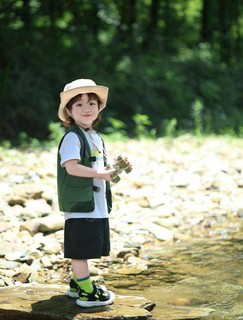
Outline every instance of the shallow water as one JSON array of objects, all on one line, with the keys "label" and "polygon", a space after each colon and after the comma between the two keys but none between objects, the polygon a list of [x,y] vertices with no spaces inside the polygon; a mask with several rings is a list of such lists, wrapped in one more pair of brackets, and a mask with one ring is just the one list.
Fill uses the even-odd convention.
[{"label": "shallow water", "polygon": [[232,320],[243,320],[243,241],[214,241],[205,239],[200,241],[196,241],[192,243],[183,243],[160,245],[153,248],[149,247],[141,252],[141,257],[148,259],[151,263],[148,270],[139,275],[126,277],[127,286],[123,285],[122,293],[127,294],[142,295],[156,303],[156,306],[152,312],[155,319],[167,320],[178,319],[192,319],[219,320],[223,319]]}]

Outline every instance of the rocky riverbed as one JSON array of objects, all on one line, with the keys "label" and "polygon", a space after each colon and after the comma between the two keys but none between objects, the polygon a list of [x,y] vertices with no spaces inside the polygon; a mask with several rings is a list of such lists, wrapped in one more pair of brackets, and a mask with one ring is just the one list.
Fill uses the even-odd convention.
[{"label": "rocky riverbed", "polygon": [[[92,276],[103,283],[106,279],[116,289],[131,286],[131,280],[126,280],[128,275],[134,276],[133,282],[142,290],[136,279],[138,275],[145,275],[153,263],[152,259],[140,255],[141,250],[175,243],[192,241],[193,239],[242,240],[243,202],[243,140],[224,137],[198,138],[187,135],[172,139],[158,139],[154,141],[147,140],[107,143],[108,151],[111,159],[120,154],[128,156],[133,165],[133,171],[129,174],[121,173],[121,182],[112,186],[114,207],[110,217],[112,249],[110,258],[91,262]],[[0,287],[4,287],[29,283],[44,284],[67,284],[70,276],[70,262],[63,258],[63,214],[58,210],[56,188],[56,149],[44,150],[21,150],[0,148],[0,220]],[[114,273],[119,281],[115,282]]]}]

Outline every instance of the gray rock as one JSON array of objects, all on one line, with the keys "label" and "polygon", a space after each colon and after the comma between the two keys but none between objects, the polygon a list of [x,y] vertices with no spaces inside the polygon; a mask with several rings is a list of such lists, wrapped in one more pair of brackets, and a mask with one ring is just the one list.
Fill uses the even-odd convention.
[{"label": "gray rock", "polygon": [[44,217],[40,219],[38,219],[38,221],[40,224],[39,230],[42,232],[53,232],[64,229],[63,228],[64,223],[63,216],[60,214],[52,214],[47,217]]},{"label": "gray rock", "polygon": [[0,288],[0,318],[5,320],[10,319],[21,319],[25,318],[32,319],[45,319],[54,320],[58,319],[67,320],[72,320],[76,319],[85,320],[92,319],[107,320],[111,319],[122,320],[133,320],[142,319],[140,320],[152,319],[152,315],[147,309],[152,310],[154,306],[154,303],[142,297],[130,296],[116,296],[114,304],[105,307],[87,308],[81,308],[75,304],[75,300],[65,295],[66,290],[66,286],[48,285],[22,285],[4,288]]},{"label": "gray rock", "polygon": [[147,222],[145,223],[144,224],[144,228],[145,228],[149,231],[155,235],[158,240],[166,240],[173,239],[174,237],[174,235],[172,231],[168,229],[153,223]]}]

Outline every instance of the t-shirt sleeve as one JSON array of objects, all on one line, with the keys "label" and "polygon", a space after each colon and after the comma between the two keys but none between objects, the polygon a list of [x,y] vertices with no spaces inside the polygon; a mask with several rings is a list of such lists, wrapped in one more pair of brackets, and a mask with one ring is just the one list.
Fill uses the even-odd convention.
[{"label": "t-shirt sleeve", "polygon": [[64,163],[69,160],[73,160],[76,159],[80,161],[81,160],[80,155],[80,149],[81,147],[79,139],[75,133],[71,132],[67,133],[63,140],[59,150],[61,160],[60,162],[61,166],[64,166]]}]

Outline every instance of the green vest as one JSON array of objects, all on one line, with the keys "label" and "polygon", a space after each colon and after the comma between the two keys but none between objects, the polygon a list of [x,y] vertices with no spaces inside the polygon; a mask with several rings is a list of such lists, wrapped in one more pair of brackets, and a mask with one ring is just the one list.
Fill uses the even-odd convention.
[{"label": "green vest", "polygon": [[[78,137],[80,141],[81,146],[80,153],[81,160],[79,163],[88,167],[92,168],[92,162],[96,160],[95,157],[91,157],[91,152],[89,144],[83,132],[79,127],[75,125],[65,134],[60,142],[58,149],[57,162],[57,177],[58,199],[59,207],[60,211],[67,212],[91,212],[95,209],[94,197],[94,193],[96,190],[95,186],[93,186],[93,178],[87,178],[74,176],[67,173],[66,168],[61,166],[60,163],[61,160],[59,150],[64,137],[69,132],[74,132]],[[106,180],[106,197],[108,209],[108,212],[110,212],[112,208],[112,199],[110,187],[110,183]],[[104,161],[104,165],[107,165],[107,160],[104,152],[103,151]],[[103,144],[105,148],[103,138],[101,137]]]}]

